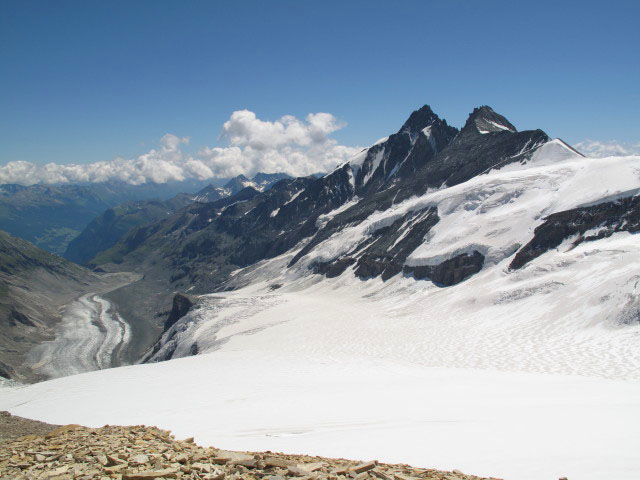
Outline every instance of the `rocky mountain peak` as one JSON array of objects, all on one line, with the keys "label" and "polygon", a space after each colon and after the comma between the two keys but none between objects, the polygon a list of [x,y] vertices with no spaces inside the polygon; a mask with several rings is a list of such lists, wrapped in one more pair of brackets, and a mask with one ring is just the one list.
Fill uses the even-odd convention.
[{"label": "rocky mountain peak", "polygon": [[245,187],[250,181],[244,174],[240,174],[227,182],[223,187],[231,190],[235,192]]},{"label": "rocky mountain peak", "polygon": [[490,107],[485,105],[474,109],[469,116],[465,125],[461,131],[464,134],[482,134],[502,132],[504,131],[517,132],[516,127],[512,124],[503,116],[497,113]]},{"label": "rocky mountain peak", "polygon": [[446,120],[439,118],[437,114],[435,114],[429,105],[425,105],[417,110],[413,111],[398,132],[398,134],[407,133],[413,137],[426,128],[435,124],[441,125],[448,128]]}]

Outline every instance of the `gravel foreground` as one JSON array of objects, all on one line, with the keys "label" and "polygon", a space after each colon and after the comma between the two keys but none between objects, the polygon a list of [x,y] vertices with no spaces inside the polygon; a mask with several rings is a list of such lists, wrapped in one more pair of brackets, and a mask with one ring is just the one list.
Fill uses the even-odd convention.
[{"label": "gravel foreground", "polygon": [[106,426],[94,429],[76,425],[57,426],[13,416],[6,412],[0,412],[0,479],[39,479],[72,480],[108,479],[131,480],[156,479],[230,480],[406,480],[499,480],[465,474],[456,470],[450,472],[399,465],[382,464],[375,461],[362,462],[349,460],[266,452],[259,453],[226,451],[215,448],[198,446],[191,438],[179,441],[168,431],[146,426]]}]

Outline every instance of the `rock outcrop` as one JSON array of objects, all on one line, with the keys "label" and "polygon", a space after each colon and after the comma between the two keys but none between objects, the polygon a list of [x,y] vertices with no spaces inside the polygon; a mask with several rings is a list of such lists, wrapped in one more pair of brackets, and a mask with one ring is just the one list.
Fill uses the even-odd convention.
[{"label": "rock outcrop", "polygon": [[164,324],[164,331],[165,331],[172,327],[178,320],[186,315],[189,311],[193,304],[192,300],[187,296],[183,294],[178,293],[174,295],[172,309],[169,314],[169,315]]},{"label": "rock outcrop", "polygon": [[634,233],[640,232],[640,196],[631,196],[614,201],[600,203],[596,205],[578,208],[555,213],[547,217],[542,224],[535,228],[533,239],[518,252],[510,265],[510,269],[518,269],[544,253],[561,245],[563,241],[574,238],[570,246],[574,247],[585,241],[592,241],[608,237],[615,233],[624,231]]},{"label": "rock outcrop", "polygon": [[445,471],[379,463],[375,460],[366,462],[267,452],[260,453],[228,451],[195,445],[193,437],[178,442],[169,431],[147,426],[106,426],[95,429],[74,425],[66,425],[47,432],[27,436],[8,442],[0,443],[0,477],[21,480],[33,479],[80,480],[108,479],[129,480],[158,479],[211,480],[285,480],[294,478],[304,480],[491,480],[487,478],[464,474],[457,470]]}]

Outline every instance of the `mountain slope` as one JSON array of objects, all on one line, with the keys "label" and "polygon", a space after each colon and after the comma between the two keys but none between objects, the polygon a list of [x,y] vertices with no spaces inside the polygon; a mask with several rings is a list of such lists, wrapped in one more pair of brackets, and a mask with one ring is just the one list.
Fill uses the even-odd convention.
[{"label": "mountain slope", "polygon": [[130,185],[125,183],[115,182],[84,185],[33,185],[28,187],[19,185],[0,185],[0,229],[31,242],[37,246],[58,255],[62,255],[70,241],[74,238],[96,217],[108,209],[127,201],[155,198],[165,200],[182,191],[193,191],[200,187],[202,182],[185,181],[162,184],[154,184]]},{"label": "mountain slope", "polygon": [[179,194],[170,200],[163,201],[155,200],[126,202],[113,208],[108,209],[89,223],[82,232],[69,243],[64,253],[64,257],[79,264],[86,264],[100,252],[109,248],[115,244],[130,230],[135,226],[159,220],[193,202],[192,196],[185,194]]},{"label": "mountain slope", "polygon": [[170,199],[163,201],[157,200],[137,201],[127,202],[107,210],[93,219],[80,234],[70,241],[64,253],[65,257],[77,263],[84,264],[90,261],[100,252],[112,247],[130,230],[136,226],[160,220],[193,202],[208,203],[236,194],[247,186],[259,191],[267,190],[279,180],[290,177],[283,173],[258,173],[250,181],[242,175],[229,180],[223,187],[217,187],[211,184],[193,194],[180,193]]}]

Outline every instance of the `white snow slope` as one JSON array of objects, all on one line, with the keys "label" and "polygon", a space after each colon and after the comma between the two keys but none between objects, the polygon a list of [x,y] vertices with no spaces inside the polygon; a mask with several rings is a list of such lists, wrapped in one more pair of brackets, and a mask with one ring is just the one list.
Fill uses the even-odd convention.
[{"label": "white snow slope", "polygon": [[[197,442],[229,449],[284,451],[405,463],[517,480],[568,479],[640,479],[640,332],[638,295],[640,287],[640,241],[626,231],[598,241],[558,247],[515,272],[507,268],[518,246],[528,242],[545,215],[606,199],[632,195],[640,191],[640,157],[587,159],[567,154],[557,142],[544,148],[527,165],[511,165],[451,188],[441,189],[396,205],[340,232],[322,244],[291,269],[284,268],[295,251],[237,273],[233,278],[250,285],[233,292],[203,296],[198,307],[176,324],[177,356],[186,355],[195,342],[201,354],[166,362],[98,371],[0,391],[0,410],[57,423],[107,424],[153,424],[173,430],[180,437],[195,435]],[[307,267],[314,258],[331,259],[350,249],[358,240],[409,211],[429,205],[437,206],[440,219],[424,244],[408,259],[413,265],[435,263],[464,251],[480,250],[487,258],[483,270],[462,283],[445,288],[399,275],[388,281],[356,279],[350,271],[332,280],[311,274]],[[275,282],[284,286],[276,290],[269,289]]]}]

